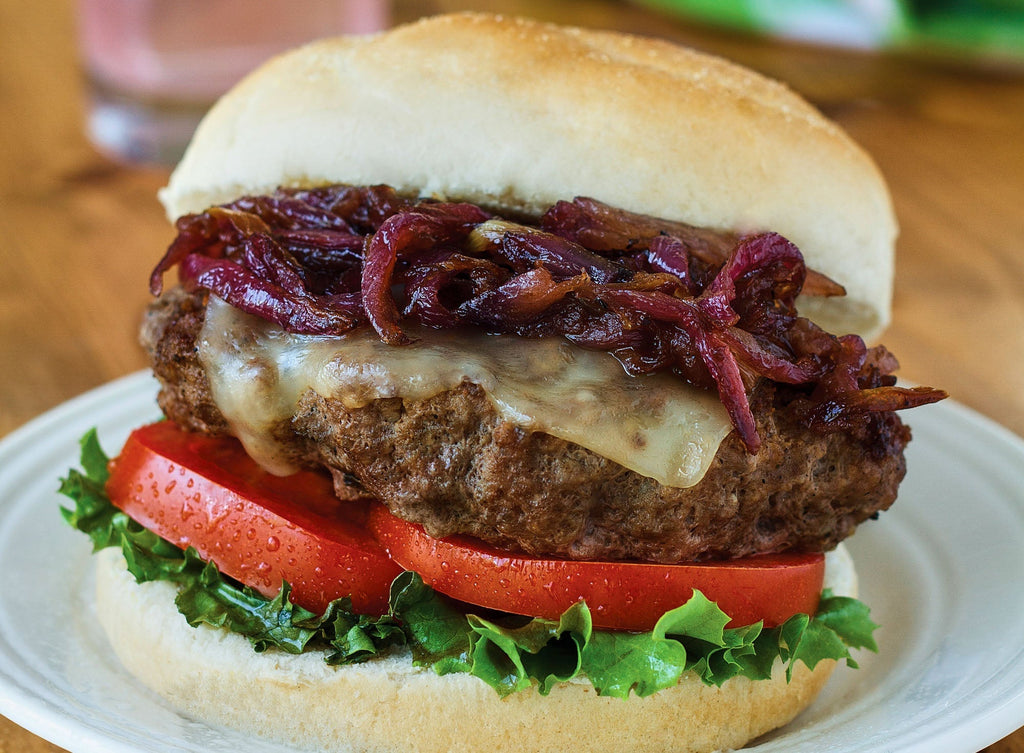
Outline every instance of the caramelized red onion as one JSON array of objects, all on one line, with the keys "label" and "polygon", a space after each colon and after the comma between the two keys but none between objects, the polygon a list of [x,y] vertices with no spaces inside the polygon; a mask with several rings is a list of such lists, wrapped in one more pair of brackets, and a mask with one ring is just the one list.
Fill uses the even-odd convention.
[{"label": "caramelized red onion", "polygon": [[176,266],[187,290],[207,290],[234,306],[300,334],[340,335],[358,326],[371,325],[384,342],[397,347],[411,342],[402,325],[409,321],[440,329],[471,325],[492,333],[530,337],[561,336],[581,346],[611,352],[633,376],[668,370],[698,387],[716,390],[747,450],[754,453],[760,444],[747,396],[755,381],[764,378],[802,388],[795,410],[809,426],[822,431],[851,428],[868,413],[908,408],[941,400],[946,393],[929,388],[900,388],[892,375],[897,361],[882,347],[868,349],[857,335],[832,336],[796,313],[798,294],[842,295],[842,287],[820,274],[808,271],[797,247],[775,232],[743,237],[622,211],[586,197],[554,204],[536,226],[494,218],[476,205],[404,200],[388,187],[333,186],[307,190],[282,189],[269,196],[249,197],[177,221],[178,235],[150,277],[153,294],[161,292],[163,274]]},{"label": "caramelized red onion", "polygon": [[422,204],[387,219],[365,242],[360,289],[367,318],[384,343],[391,345],[409,344],[410,340],[400,328],[401,319],[391,288],[396,265],[400,259],[414,261],[417,254],[428,253],[447,248],[457,249],[475,226],[488,219],[488,215],[477,207],[467,204]]}]

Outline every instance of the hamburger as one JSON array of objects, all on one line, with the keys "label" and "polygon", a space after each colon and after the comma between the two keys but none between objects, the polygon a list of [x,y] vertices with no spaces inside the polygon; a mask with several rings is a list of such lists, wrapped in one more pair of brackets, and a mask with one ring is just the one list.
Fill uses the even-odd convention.
[{"label": "hamburger", "polygon": [[161,197],[178,233],[149,281],[156,296],[142,327],[166,420],[139,429],[109,464],[92,435],[83,442],[83,467],[63,482],[76,505],[64,513],[97,547],[98,615],[117,654],[131,673],[190,715],[312,750],[563,750],[567,748],[708,751],[737,746],[788,722],[812,701],[834,666],[875,643],[843,540],[895,501],[910,433],[895,411],[940,400],[942,391],[896,385],[894,356],[871,342],[888,323],[895,224],[887,191],[873,163],[848,137],[785,87],[718,59],[653,40],[472,13],[428,19],[375,36],[324,40],[270,61],[225,96],[206,117]]}]

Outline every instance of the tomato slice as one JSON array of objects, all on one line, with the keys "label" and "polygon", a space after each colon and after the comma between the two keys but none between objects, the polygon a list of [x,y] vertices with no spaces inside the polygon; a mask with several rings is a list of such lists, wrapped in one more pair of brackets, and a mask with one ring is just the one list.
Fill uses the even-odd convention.
[{"label": "tomato slice", "polygon": [[816,612],[824,579],[824,556],[820,554],[761,555],[722,562],[668,565],[632,562],[571,561],[511,554],[459,535],[438,539],[428,536],[420,526],[395,517],[380,504],[370,508],[368,525],[396,562],[417,572],[436,590],[461,601],[505,612],[556,619],[562,612],[582,598],[590,606],[594,627],[647,632],[665,612],[685,603],[697,588],[731,617],[730,626],[742,626],[763,620],[768,627],[779,625],[795,614]]},{"label": "tomato slice", "polygon": [[319,613],[334,599],[349,595],[357,612],[377,615],[387,612],[390,583],[401,571],[365,527],[367,504],[342,502],[334,494],[330,477],[306,470],[284,478],[265,473],[232,438],[203,436],[182,431],[171,422],[160,422],[137,429],[130,436],[120,456],[112,462],[107,491],[113,503],[145,527],[182,548],[192,545],[203,558],[215,562],[221,571],[269,597],[277,594],[284,579],[291,583],[294,603]]},{"label": "tomato slice", "polygon": [[271,598],[286,579],[292,586],[294,603],[319,613],[335,598],[351,596],[355,610],[371,615],[387,612],[390,584],[403,568],[418,572],[435,589],[461,601],[490,609],[554,619],[582,598],[589,604],[596,628],[649,631],[663,613],[686,602],[696,588],[721,607],[735,627],[763,620],[767,626],[779,625],[794,614],[815,612],[823,583],[824,559],[822,554],[766,555],[713,563],[659,565],[647,563],[559,560],[508,553],[467,537],[432,538],[420,526],[395,517],[381,504],[369,501],[342,502],[336,498],[328,475],[306,471],[280,478],[264,472],[233,438],[202,436],[182,431],[170,422],[158,422],[133,431],[119,457],[113,461],[107,489],[112,502],[136,521],[182,548],[191,546],[225,573]]}]

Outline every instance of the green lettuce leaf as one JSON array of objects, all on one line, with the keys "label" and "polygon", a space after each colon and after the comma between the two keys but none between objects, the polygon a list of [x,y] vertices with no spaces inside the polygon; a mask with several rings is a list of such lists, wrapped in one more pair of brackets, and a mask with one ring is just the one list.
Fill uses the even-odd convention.
[{"label": "green lettuce leaf", "polygon": [[94,549],[120,547],[130,572],[139,582],[165,580],[178,586],[176,605],[190,625],[206,624],[244,634],[257,652],[275,649],[294,654],[316,649],[331,666],[363,661],[405,645],[417,665],[431,667],[440,674],[465,673],[478,677],[504,696],[533,686],[544,695],[561,682],[585,677],[600,695],[626,698],[632,694],[643,697],[677,684],[684,673],[693,672],[708,685],[719,685],[738,675],[756,680],[769,678],[777,661],[783,662],[788,679],[798,661],[813,669],[821,660],[832,659],[856,666],[850,649],[877,650],[868,608],[857,600],[824,592],[816,615],[796,615],[777,628],[765,629],[761,623],[728,629],[729,616],[697,590],[688,602],[662,616],[650,632],[640,633],[595,630],[586,603],[573,604],[558,620],[491,614],[468,615],[409,571],[399,575],[392,584],[389,613],[379,617],[356,614],[348,598],[333,601],[323,614],[316,615],[291,602],[288,583],[270,599],[224,575],[191,548],[184,551],[134,522],[112,504],[105,492],[108,461],[93,430],[81,440],[81,470],[70,470],[59,490],[74,502],[74,507],[60,509],[67,522],[90,537]]}]

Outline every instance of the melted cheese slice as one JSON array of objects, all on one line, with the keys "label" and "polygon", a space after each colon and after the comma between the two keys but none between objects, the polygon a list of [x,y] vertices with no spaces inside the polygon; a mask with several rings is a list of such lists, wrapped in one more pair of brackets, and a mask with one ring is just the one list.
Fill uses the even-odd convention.
[{"label": "melted cheese slice", "polygon": [[309,389],[354,410],[380,398],[425,399],[468,381],[481,386],[502,418],[528,431],[543,432],[579,445],[668,486],[687,487],[697,483],[706,472],[722,440],[732,429],[726,411],[714,393],[698,389],[666,374],[630,378],[609,354],[586,350],[557,339],[530,339],[407,327],[414,344],[396,347],[383,344],[371,328],[362,328],[341,338],[289,334],[274,324],[244,313],[211,296],[199,342],[199,355],[208,375],[214,401],[252,456],[266,468],[281,475],[292,472],[272,434],[274,427],[292,417],[300,397]]}]

